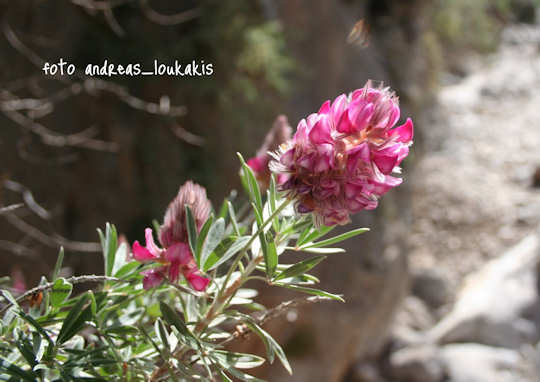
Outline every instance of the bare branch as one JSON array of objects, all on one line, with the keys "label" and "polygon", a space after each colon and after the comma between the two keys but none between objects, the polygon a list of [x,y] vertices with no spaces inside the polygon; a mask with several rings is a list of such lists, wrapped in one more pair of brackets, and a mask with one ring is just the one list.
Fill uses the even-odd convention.
[{"label": "bare branch", "polygon": [[25,256],[33,258],[37,257],[38,253],[35,251],[23,245],[9,241],[4,240],[0,240],[0,248],[7,251],[19,256]]},{"label": "bare branch", "polygon": [[151,21],[157,24],[169,26],[172,25],[176,25],[198,17],[200,14],[200,9],[196,8],[181,12],[171,15],[165,15],[157,12],[152,8],[147,0],[141,0],[139,1],[141,9],[146,17]]},{"label": "bare branch", "polygon": [[120,37],[124,37],[125,36],[125,32],[114,15],[112,8],[108,8],[104,10],[103,9],[104,16],[112,31]]},{"label": "bare branch", "polygon": [[7,189],[14,192],[20,193],[22,196],[24,201],[30,210],[31,210],[36,214],[43,219],[47,220],[51,218],[51,213],[36,202],[31,191],[25,186],[17,182],[10,180],[5,180],[2,185]]},{"label": "bare branch", "polygon": [[203,146],[205,142],[204,138],[200,136],[194,134],[188,131],[179,125],[175,125],[170,127],[174,135],[186,142],[196,146]]},{"label": "bare branch", "polygon": [[19,204],[15,204],[4,207],[0,207],[0,215],[10,212],[23,206],[23,204],[21,203]]},{"label": "bare branch", "polygon": [[89,10],[99,11],[103,11],[117,7],[133,1],[135,0],[114,0],[106,1],[84,0],[70,0],[74,4],[80,6]]},{"label": "bare branch", "polygon": [[59,235],[55,234],[51,237],[23,220],[12,213],[9,213],[2,216],[7,219],[9,223],[22,232],[45,245],[55,248],[59,246],[63,246],[67,249],[80,252],[101,252],[101,248],[100,243],[71,241]]},{"label": "bare branch", "polygon": [[[321,296],[311,296],[307,297],[304,297],[284,302],[271,309],[265,311],[260,315],[254,318],[258,325],[264,325],[269,321],[278,317],[284,314],[290,310],[299,306],[324,301],[334,301],[330,298]],[[240,337],[247,338],[251,332],[247,331],[247,326],[244,324],[238,326],[234,332],[230,336],[219,343],[219,347],[227,344],[235,339]]]},{"label": "bare branch", "polygon": [[[81,276],[75,276],[67,278],[66,281],[72,284],[77,284],[81,283],[94,282],[113,281],[118,282],[129,283],[133,280],[126,280],[119,278],[107,276],[89,275],[85,275]],[[50,282],[31,289],[15,299],[19,302],[34,294],[50,289],[54,286],[54,282]],[[7,305],[2,308],[0,314],[4,312],[8,308],[12,305],[8,299]]]}]

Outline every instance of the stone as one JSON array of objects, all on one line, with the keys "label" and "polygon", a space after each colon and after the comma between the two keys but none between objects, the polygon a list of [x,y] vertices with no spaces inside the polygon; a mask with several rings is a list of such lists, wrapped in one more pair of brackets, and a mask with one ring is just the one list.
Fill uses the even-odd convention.
[{"label": "stone", "polygon": [[478,344],[468,343],[463,344],[452,344],[441,347],[439,355],[442,363],[448,375],[448,379],[453,382],[513,382],[521,380],[519,377],[522,360],[520,355],[517,351],[508,349],[492,347]]},{"label": "stone", "polygon": [[439,382],[444,380],[445,372],[444,365],[440,359],[438,347],[430,345],[422,345],[424,346],[411,347],[402,349],[392,354],[389,361],[391,370],[391,377],[399,381],[408,382],[414,382],[418,381],[427,382]]},{"label": "stone", "polygon": [[412,279],[412,293],[421,299],[432,308],[438,308],[447,303],[450,298],[450,293],[448,283],[441,271],[431,268],[429,269],[421,269],[413,272]]},{"label": "stone", "polygon": [[519,348],[522,344],[535,342],[538,338],[535,323],[525,318],[525,313],[534,309],[538,304],[537,279],[537,266],[540,254],[540,243],[537,235],[533,235],[527,237],[501,257],[488,262],[484,267],[477,272],[469,276],[452,309],[438,324],[427,333],[428,340],[435,343],[474,342],[487,345]]}]

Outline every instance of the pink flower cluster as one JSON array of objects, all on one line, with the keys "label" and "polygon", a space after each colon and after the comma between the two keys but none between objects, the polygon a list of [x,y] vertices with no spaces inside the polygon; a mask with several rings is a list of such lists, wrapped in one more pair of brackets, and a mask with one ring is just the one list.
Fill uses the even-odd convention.
[{"label": "pink flower cluster", "polygon": [[275,120],[272,127],[266,136],[262,146],[257,152],[256,156],[247,160],[247,165],[251,168],[255,175],[259,184],[262,189],[267,189],[270,182],[271,172],[268,166],[271,159],[270,153],[278,150],[279,146],[289,140],[292,134],[292,129],[289,124],[286,116],[280,115]]},{"label": "pink flower cluster", "polygon": [[133,256],[137,261],[145,263],[154,262],[162,265],[143,272],[143,288],[149,289],[158,285],[166,278],[173,282],[177,282],[181,272],[193,289],[200,291],[205,290],[210,280],[203,276],[197,266],[188,244],[188,238],[185,220],[185,206],[188,205],[193,213],[198,231],[207,219],[210,212],[211,206],[207,198],[205,188],[188,181],[180,188],[177,196],[170,204],[165,215],[164,223],[160,229],[159,238],[163,248],[158,247],[154,242],[152,228],[145,229],[146,246],[142,246],[138,241],[134,242],[132,248]]},{"label": "pink flower cluster", "polygon": [[286,192],[287,196],[296,199],[296,210],[301,213],[313,213],[316,224],[332,225],[349,223],[351,213],[377,208],[378,198],[392,188],[402,183],[402,179],[389,175],[393,172],[400,173],[399,165],[408,154],[413,136],[413,124],[410,118],[403,125],[393,128],[400,116],[399,100],[389,88],[373,87],[369,81],[362,89],[358,89],[348,96],[343,94],[332,102],[326,101],[318,112],[301,121],[293,138],[285,144],[274,154],[275,160],[270,163],[270,169],[280,177],[278,183],[279,189]]}]

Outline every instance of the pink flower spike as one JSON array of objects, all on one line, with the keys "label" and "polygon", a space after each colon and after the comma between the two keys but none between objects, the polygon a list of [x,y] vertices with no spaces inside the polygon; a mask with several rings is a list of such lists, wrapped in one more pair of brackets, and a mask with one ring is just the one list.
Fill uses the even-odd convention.
[{"label": "pink flower spike", "polygon": [[159,256],[154,255],[151,251],[144,247],[137,241],[136,240],[133,244],[132,248],[133,256],[137,261],[142,262],[147,262],[151,261],[156,260]]},{"label": "pink flower spike", "polygon": [[144,276],[143,281],[143,288],[146,290],[150,289],[159,285],[160,285],[164,278],[163,272],[164,268],[162,268],[164,267],[147,270],[140,273]]},{"label": "pink flower spike", "polygon": [[409,117],[406,122],[403,125],[399,126],[392,130],[390,130],[390,135],[392,136],[397,135],[398,137],[398,142],[408,143],[412,140],[414,132],[413,123],[412,121]]}]

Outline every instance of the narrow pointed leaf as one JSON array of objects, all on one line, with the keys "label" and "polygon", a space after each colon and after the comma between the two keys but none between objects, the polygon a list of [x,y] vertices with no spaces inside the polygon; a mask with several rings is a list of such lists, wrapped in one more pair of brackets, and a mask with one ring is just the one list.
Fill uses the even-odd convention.
[{"label": "narrow pointed leaf", "polygon": [[209,271],[216,268],[228,260],[239,252],[249,242],[250,238],[249,236],[241,236],[233,243],[219,259],[213,265],[208,268]]},{"label": "narrow pointed leaf", "polygon": [[331,299],[343,302],[345,302],[345,300],[339,295],[334,294],[316,289],[290,284],[275,283],[274,285],[279,286],[298,291],[306,293],[323,297],[327,297]]},{"label": "narrow pointed leaf", "polygon": [[61,247],[58,254],[57,259],[52,275],[52,281],[54,282],[56,279],[57,278],[62,266],[64,257],[64,249],[65,248]]},{"label": "narrow pointed leaf", "polygon": [[223,218],[218,218],[214,223],[209,229],[207,237],[202,247],[199,263],[199,269],[202,263],[204,265],[209,256],[219,244],[222,241],[225,230],[225,222]]},{"label": "narrow pointed leaf", "polygon": [[317,242],[311,243],[306,244],[302,249],[309,248],[324,247],[335,244],[353,237],[358,235],[369,231],[369,228],[360,228],[336,236],[328,239]]},{"label": "narrow pointed leaf", "polygon": [[69,297],[71,293],[73,288],[72,284],[68,282],[63,278],[58,278],[54,283],[52,288],[50,292],[50,301],[53,307],[58,307]]},{"label": "narrow pointed leaf", "polygon": [[292,277],[303,274],[311,269],[315,266],[320,262],[326,258],[326,256],[317,256],[310,259],[307,259],[293,265],[285,270],[275,277],[275,281]]},{"label": "narrow pointed leaf", "polygon": [[188,236],[189,245],[192,253],[195,257],[198,264],[199,262],[199,258],[198,260],[196,251],[197,233],[197,229],[195,221],[190,208],[188,205],[185,205],[186,219],[186,225]]}]

